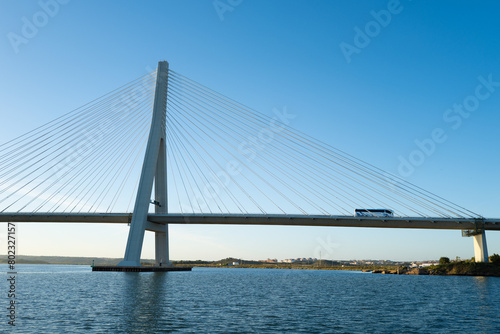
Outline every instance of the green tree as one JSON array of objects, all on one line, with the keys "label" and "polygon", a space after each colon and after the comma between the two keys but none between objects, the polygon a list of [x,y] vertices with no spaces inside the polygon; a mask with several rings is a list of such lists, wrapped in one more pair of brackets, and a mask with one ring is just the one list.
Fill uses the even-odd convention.
[{"label": "green tree", "polygon": [[500,264],[500,255],[495,253],[489,257],[489,261],[494,264]]},{"label": "green tree", "polygon": [[439,260],[439,264],[442,265],[444,265],[450,263],[450,259],[447,257],[441,257]]}]

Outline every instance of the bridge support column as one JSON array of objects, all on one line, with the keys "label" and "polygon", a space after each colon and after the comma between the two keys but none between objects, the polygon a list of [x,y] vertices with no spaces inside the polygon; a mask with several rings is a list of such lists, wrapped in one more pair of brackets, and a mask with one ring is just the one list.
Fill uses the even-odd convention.
[{"label": "bridge support column", "polygon": [[168,233],[168,229],[166,233],[162,232],[155,232],[155,264],[158,266],[170,266],[169,255]]},{"label": "bridge support column", "polygon": [[[140,260],[145,231],[149,223],[147,219],[152,192],[153,181],[155,185],[155,197],[154,201],[156,213],[166,213],[168,206],[167,200],[166,173],[166,108],[168,81],[168,64],[165,60],[158,63],[152,121],[138,189],[124,258],[117,266],[140,266]],[[156,262],[162,261],[166,264],[169,264],[168,253],[168,231],[165,225],[165,231],[154,231],[159,235],[155,237],[156,241],[155,245],[156,249]]]},{"label": "bridge support column", "polygon": [[[155,206],[155,213],[162,214],[168,214],[167,182],[166,161],[166,149],[165,140],[161,139],[155,177],[155,200],[160,204]],[[169,266],[170,264],[169,256],[168,233],[168,225],[164,224],[164,231],[155,231],[155,264],[158,266]]]},{"label": "bridge support column", "polygon": [[473,236],[474,247],[475,261],[476,262],[489,262],[488,255],[486,239],[485,232],[483,229],[482,232],[478,234]]}]

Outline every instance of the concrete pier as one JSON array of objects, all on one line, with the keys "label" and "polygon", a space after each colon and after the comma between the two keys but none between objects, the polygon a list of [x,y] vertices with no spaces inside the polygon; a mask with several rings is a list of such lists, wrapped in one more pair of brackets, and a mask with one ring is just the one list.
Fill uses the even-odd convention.
[{"label": "concrete pier", "polygon": [[487,248],[485,231],[483,230],[482,232],[478,234],[473,236],[474,244],[475,263],[476,262],[489,262],[488,253]]},{"label": "concrete pier", "polygon": [[160,272],[181,271],[190,271],[193,269],[190,267],[179,267],[157,266],[113,266],[99,265],[97,266],[92,266],[92,271],[103,271],[126,272]]}]

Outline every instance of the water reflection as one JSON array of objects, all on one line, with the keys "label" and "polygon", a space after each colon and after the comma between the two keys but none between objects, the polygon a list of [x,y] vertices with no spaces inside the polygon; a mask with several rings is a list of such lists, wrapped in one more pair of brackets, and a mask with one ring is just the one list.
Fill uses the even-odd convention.
[{"label": "water reflection", "polygon": [[481,276],[475,276],[474,278],[474,282],[476,286],[480,289],[484,289],[488,286],[491,279],[492,278]]},{"label": "water reflection", "polygon": [[126,273],[121,277],[123,280],[123,313],[125,316],[125,320],[126,329],[135,332],[153,333],[160,327],[159,323],[164,313],[163,309],[165,306],[165,287],[168,283],[169,279],[169,273],[157,272],[151,273]]},{"label": "water reflection", "polygon": [[479,317],[478,321],[481,328],[486,329],[491,328],[492,324],[488,318],[492,316],[496,316],[494,312],[495,305],[493,305],[492,300],[497,292],[493,291],[493,284],[492,280],[498,280],[498,278],[476,276],[473,281],[476,289],[475,294],[472,298],[476,298],[475,302],[478,312]]}]

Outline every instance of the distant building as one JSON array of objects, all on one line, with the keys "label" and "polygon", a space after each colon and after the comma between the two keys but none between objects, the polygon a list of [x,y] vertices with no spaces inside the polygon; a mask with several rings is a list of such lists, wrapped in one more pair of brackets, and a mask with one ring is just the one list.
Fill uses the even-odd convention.
[{"label": "distant building", "polygon": [[239,262],[232,262],[233,267],[234,266],[238,266],[239,264]]},{"label": "distant building", "polygon": [[421,268],[428,267],[436,264],[431,262],[427,262],[425,263],[421,263],[420,266]]},{"label": "distant building", "polygon": [[281,261],[283,263],[293,263],[297,261],[294,259],[286,259]]}]

